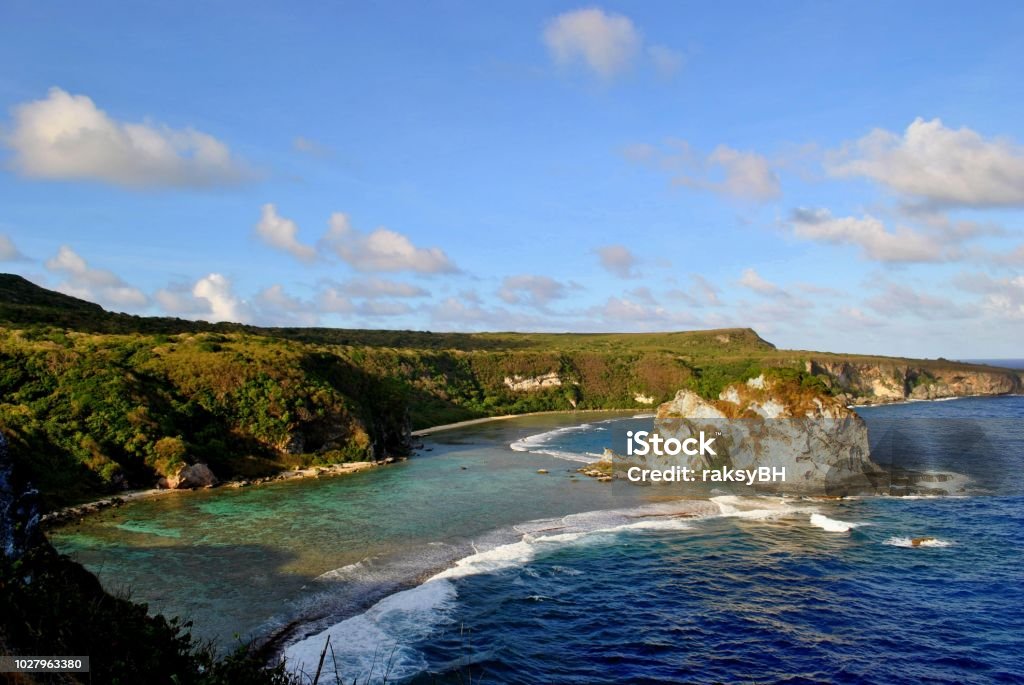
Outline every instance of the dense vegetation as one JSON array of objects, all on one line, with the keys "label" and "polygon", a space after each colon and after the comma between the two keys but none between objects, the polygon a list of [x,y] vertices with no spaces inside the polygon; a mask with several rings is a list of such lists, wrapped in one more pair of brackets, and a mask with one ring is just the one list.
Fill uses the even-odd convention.
[{"label": "dense vegetation", "polygon": [[[710,399],[728,383],[753,377],[767,369],[784,370],[831,392],[828,378],[809,376],[804,369],[810,353],[777,350],[750,329],[641,334],[474,334],[328,329],[271,329],[109,313],[94,304],[42,289],[17,276],[0,275],[0,430],[9,437],[15,458],[38,485],[50,507],[131,486],[149,486],[188,463],[207,463],[219,478],[263,476],[293,466],[382,458],[408,450],[410,429],[493,415],[551,410],[649,407],[669,399],[679,388],[690,388]],[[529,379],[557,373],[558,384],[526,390],[510,388],[509,379]],[[838,359],[879,361],[875,358],[844,356]]]}]

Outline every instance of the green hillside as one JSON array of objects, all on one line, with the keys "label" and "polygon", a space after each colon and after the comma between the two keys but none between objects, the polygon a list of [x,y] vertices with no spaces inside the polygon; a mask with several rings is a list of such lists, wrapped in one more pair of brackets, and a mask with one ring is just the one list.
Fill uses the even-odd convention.
[{"label": "green hillside", "polygon": [[[768,369],[830,392],[854,392],[826,374],[811,371],[809,359],[873,364],[903,376],[905,384],[934,381],[940,370],[959,369],[968,374],[982,368],[942,361],[930,362],[778,350],[749,329],[637,334],[444,333],[310,328],[267,328],[115,314],[91,303],[40,288],[18,276],[0,275],[0,429],[10,438],[13,454],[53,506],[128,487],[149,486],[188,463],[207,463],[221,479],[265,475],[294,466],[380,458],[407,453],[410,429],[493,415],[567,409],[651,408],[686,387],[712,398],[729,382],[748,379]],[[557,378],[557,384],[524,388],[545,374]]]}]

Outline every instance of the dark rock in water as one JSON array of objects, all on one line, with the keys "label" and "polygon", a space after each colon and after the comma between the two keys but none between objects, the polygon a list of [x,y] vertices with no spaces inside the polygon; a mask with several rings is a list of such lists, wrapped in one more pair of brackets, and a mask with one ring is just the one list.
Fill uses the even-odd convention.
[{"label": "dark rock in water", "polygon": [[912,538],[911,543],[912,547],[918,547],[924,544],[929,543],[934,541],[936,539],[933,537],[927,536],[918,537]]},{"label": "dark rock in water", "polygon": [[40,527],[39,492],[26,482],[22,482],[16,473],[10,454],[6,437],[0,432],[0,552],[9,561],[16,561],[44,540]]}]

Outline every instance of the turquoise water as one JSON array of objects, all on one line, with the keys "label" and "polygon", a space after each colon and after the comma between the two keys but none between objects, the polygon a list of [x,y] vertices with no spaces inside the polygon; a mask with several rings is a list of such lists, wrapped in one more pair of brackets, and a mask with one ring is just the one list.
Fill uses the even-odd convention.
[{"label": "turquoise water", "polygon": [[[348,477],[273,485],[259,489],[194,493],[139,502],[53,535],[56,543],[97,571],[108,588],[125,584],[156,609],[193,618],[204,634],[229,642],[234,634],[278,635],[291,664],[312,669],[329,634],[334,652],[327,667],[350,679],[424,682],[612,683],[627,682],[1024,682],[1024,491],[1020,471],[1024,454],[1024,398],[1009,397],[863,408],[880,463],[961,475],[950,498],[871,497],[835,502],[709,494],[713,499],[681,500],[675,486],[646,488],[575,477],[578,461],[608,446],[606,434],[650,425],[651,419],[588,417],[559,416],[527,417],[439,434],[410,462]],[[914,548],[912,537],[932,538]]]},{"label": "turquoise water", "polygon": [[[408,586],[471,552],[474,546],[507,539],[509,526],[533,518],[636,505],[648,496],[631,488],[610,487],[574,473],[579,464],[546,455],[511,451],[507,445],[529,435],[582,422],[580,416],[550,415],[489,423],[437,435],[411,460],[347,476],[276,483],[259,487],[178,493],[133,502],[51,532],[52,543],[96,572],[106,587],[150,604],[152,611],[194,620],[196,634],[229,647],[237,638],[265,635],[296,619],[315,622],[362,609],[394,589]],[[333,578],[322,575],[356,564],[362,565]]]}]

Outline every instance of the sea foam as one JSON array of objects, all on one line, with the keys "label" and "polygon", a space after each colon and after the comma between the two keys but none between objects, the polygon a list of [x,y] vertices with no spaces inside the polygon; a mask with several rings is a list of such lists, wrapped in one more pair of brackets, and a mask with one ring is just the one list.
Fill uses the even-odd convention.
[{"label": "sea foam", "polygon": [[906,537],[891,537],[885,541],[885,544],[898,547],[912,548],[921,547],[934,547],[939,548],[952,546],[952,542],[936,538],[918,538],[918,544],[914,544],[914,538]]},{"label": "sea foam", "polygon": [[809,511],[808,507],[795,506],[782,497],[759,496],[744,497],[731,495],[712,496],[711,501],[719,508],[719,516],[752,520],[770,520]]},{"label": "sea foam", "polygon": [[865,524],[859,523],[854,523],[833,519],[818,513],[814,513],[810,515],[810,523],[815,526],[827,532],[847,532],[854,528],[858,527]]},{"label": "sea foam", "polygon": [[570,433],[585,432],[594,428],[589,422],[584,424],[564,427],[528,436],[511,443],[509,447],[514,451],[548,455],[560,459],[582,463],[595,463],[601,455],[589,453],[577,453],[549,448],[545,446],[559,436]]},{"label": "sea foam", "polygon": [[[446,623],[457,598],[456,581],[461,578],[525,566],[539,554],[566,545],[584,543],[599,536],[631,531],[680,531],[691,527],[686,518],[706,516],[715,513],[709,503],[680,500],[620,510],[602,510],[522,523],[512,529],[522,537],[518,541],[500,545],[465,556],[417,586],[385,597],[363,613],[344,620],[288,646],[284,652],[290,670],[310,674],[315,671],[328,637],[333,649],[325,660],[324,673],[330,681],[335,675],[343,682],[389,680],[403,680],[427,668],[425,657],[410,645],[426,638]],[[334,579],[354,568],[356,564],[323,576]]]}]

